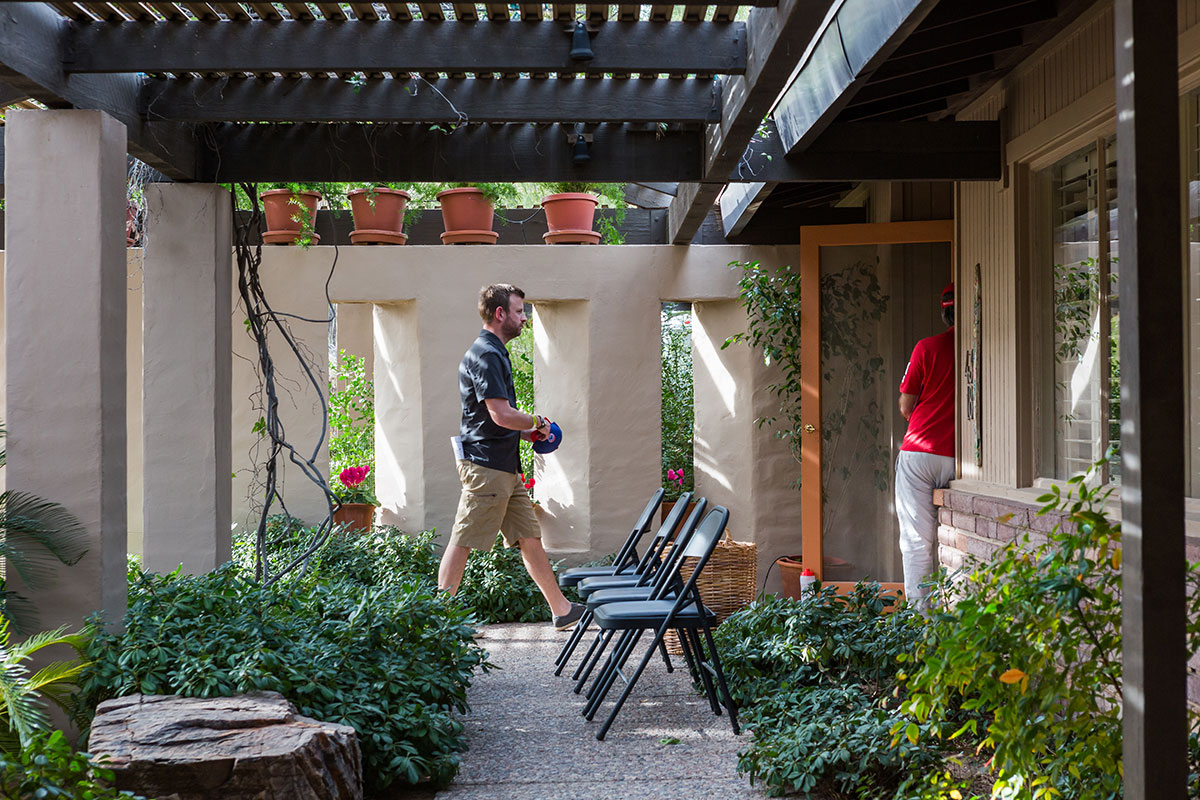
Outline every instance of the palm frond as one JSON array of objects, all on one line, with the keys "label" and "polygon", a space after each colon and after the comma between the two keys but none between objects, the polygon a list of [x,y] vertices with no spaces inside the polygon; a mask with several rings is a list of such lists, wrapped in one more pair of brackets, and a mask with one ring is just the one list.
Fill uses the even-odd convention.
[{"label": "palm frond", "polygon": [[60,505],[26,492],[9,490],[0,495],[0,531],[3,535],[0,552],[26,585],[36,588],[52,575],[56,562],[68,565],[76,563],[87,551],[87,532],[75,516]]},{"label": "palm frond", "polygon": [[27,670],[19,660],[11,660],[11,654],[6,651],[0,651],[0,657],[3,661],[0,665],[0,722],[7,723],[7,727],[18,735],[22,748],[28,743],[33,731],[48,728],[48,721],[44,710],[38,703],[35,696],[27,689]]}]

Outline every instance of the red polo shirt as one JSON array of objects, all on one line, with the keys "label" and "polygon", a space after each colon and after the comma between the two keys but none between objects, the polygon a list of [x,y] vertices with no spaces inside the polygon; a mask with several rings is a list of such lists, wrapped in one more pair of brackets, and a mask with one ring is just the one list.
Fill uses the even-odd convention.
[{"label": "red polo shirt", "polygon": [[954,457],[955,453],[954,418],[955,373],[954,356],[954,331],[951,327],[947,332],[920,340],[915,347],[900,386],[900,392],[917,396],[916,405],[909,419],[901,450]]}]

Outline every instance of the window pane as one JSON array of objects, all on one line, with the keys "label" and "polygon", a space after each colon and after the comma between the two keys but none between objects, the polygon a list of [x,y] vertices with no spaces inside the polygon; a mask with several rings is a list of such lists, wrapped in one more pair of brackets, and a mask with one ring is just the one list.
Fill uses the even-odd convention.
[{"label": "window pane", "polygon": [[[1117,355],[1118,305],[1115,290],[1116,241],[1117,229],[1115,147],[1108,144],[1103,160],[1098,144],[1074,154],[1051,169],[1055,211],[1053,239],[1054,337],[1054,412],[1055,446],[1054,477],[1063,479],[1085,471],[1104,456],[1110,445],[1119,443],[1119,364]],[[1101,293],[1101,276],[1107,264],[1110,277]],[[1115,457],[1109,465],[1116,479]]]}]

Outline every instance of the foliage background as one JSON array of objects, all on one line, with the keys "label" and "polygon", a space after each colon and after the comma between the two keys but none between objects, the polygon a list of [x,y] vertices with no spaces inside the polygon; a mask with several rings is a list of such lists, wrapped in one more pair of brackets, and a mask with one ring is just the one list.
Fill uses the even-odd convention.
[{"label": "foliage background", "polygon": [[[693,459],[694,437],[694,392],[691,317],[690,305],[682,303],[664,303],[661,314],[662,406],[662,446],[661,481],[666,490],[665,500],[676,500],[681,493],[694,491],[694,470]],[[685,472],[683,486],[667,479],[667,471],[681,469]]]},{"label": "foliage background", "polygon": [[340,353],[341,364],[330,364],[328,391],[329,448],[331,485],[339,494],[350,490],[341,484],[338,475],[344,468],[365,465],[372,467],[361,487],[373,497],[375,488],[375,453],[374,444],[375,422],[374,391],[373,381],[365,376],[365,358],[342,351]]}]

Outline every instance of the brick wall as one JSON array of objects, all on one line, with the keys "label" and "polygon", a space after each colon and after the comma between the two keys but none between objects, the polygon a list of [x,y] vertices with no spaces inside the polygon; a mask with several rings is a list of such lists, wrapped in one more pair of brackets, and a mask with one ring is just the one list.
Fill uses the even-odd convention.
[{"label": "brick wall", "polygon": [[973,494],[951,489],[935,491],[934,503],[939,507],[939,562],[952,571],[963,566],[966,554],[987,560],[1000,548],[1028,533],[1033,546],[1046,542],[1047,536],[1062,519],[1062,514],[1054,512],[1038,516],[1039,506],[1007,499]]}]

